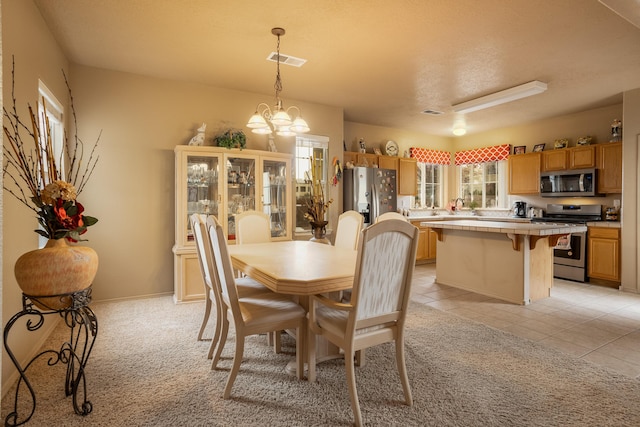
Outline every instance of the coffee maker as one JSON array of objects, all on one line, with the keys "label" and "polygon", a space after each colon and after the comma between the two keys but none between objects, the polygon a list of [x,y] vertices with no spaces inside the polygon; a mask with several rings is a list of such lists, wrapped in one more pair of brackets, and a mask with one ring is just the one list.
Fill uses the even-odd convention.
[{"label": "coffee maker", "polygon": [[522,218],[526,218],[526,202],[520,201],[515,201],[513,207],[513,216],[515,217]]}]

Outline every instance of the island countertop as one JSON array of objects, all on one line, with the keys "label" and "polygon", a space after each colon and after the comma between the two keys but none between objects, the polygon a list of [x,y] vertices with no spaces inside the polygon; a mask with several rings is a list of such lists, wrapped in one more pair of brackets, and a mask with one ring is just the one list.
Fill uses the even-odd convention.
[{"label": "island countertop", "polygon": [[502,233],[520,235],[547,236],[574,233],[587,232],[587,225],[571,224],[553,224],[531,223],[518,223],[502,221],[452,220],[446,221],[423,221],[419,225],[436,229],[442,229]]}]

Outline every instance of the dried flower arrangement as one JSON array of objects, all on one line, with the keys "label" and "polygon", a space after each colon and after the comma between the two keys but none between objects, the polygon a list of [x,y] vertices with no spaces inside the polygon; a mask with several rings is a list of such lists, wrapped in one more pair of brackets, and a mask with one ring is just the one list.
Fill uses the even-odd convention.
[{"label": "dried flower arrangement", "polygon": [[[69,92],[72,115],[76,131],[73,142],[69,142],[65,133],[62,152],[58,160],[55,155],[50,124],[44,111],[39,119],[29,104],[30,127],[26,125],[18,115],[15,96],[15,62],[12,69],[12,91],[13,109],[9,111],[3,107],[3,115],[9,125],[2,125],[9,146],[3,145],[4,160],[3,165],[3,188],[35,213],[42,228],[34,231],[49,239],[66,239],[73,242],[81,241],[80,236],[86,232],[88,227],[96,223],[98,219],[83,214],[84,206],[76,200],[91,176],[99,158],[95,153],[100,136],[90,152],[88,160],[83,166],[84,145],[77,135],[77,123],[71,90],[64,71],[63,75]],[[7,187],[7,182],[14,183]],[[28,136],[22,136],[25,131]]]},{"label": "dried flower arrangement", "polygon": [[323,188],[321,180],[317,178],[317,173],[315,165],[316,163],[314,157],[311,157],[311,171],[312,179],[311,194],[305,201],[307,211],[303,216],[313,224],[322,224],[325,220],[325,214],[327,211],[333,200],[332,199],[325,201]]}]

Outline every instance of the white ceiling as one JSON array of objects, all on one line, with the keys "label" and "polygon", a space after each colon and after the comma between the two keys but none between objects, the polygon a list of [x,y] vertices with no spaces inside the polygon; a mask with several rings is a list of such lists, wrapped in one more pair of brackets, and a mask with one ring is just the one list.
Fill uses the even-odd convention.
[{"label": "white ceiling", "polygon": [[[281,40],[281,53],[309,60],[302,68],[281,65],[285,107],[291,99],[344,107],[345,120],[448,136],[456,119],[463,118],[470,133],[493,129],[622,102],[622,92],[640,87],[640,29],[629,21],[639,16],[640,0],[603,0],[625,17],[596,0],[251,0],[35,0],[46,22],[72,63],[266,94],[266,100],[272,100],[276,64],[265,59],[276,47],[276,39],[269,30],[277,26],[287,29]],[[549,83],[547,92],[457,118],[450,105],[534,80]],[[421,114],[426,108],[445,112],[438,117]]]}]

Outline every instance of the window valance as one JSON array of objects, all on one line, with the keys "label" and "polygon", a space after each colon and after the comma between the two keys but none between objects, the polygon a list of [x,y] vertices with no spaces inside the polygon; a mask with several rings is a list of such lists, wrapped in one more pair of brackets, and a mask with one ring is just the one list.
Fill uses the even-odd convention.
[{"label": "window valance", "polygon": [[455,165],[473,164],[504,160],[508,159],[510,151],[510,144],[499,145],[468,150],[458,151],[455,154]]},{"label": "window valance", "polygon": [[419,162],[430,164],[447,165],[451,165],[451,153],[444,151],[429,149],[414,147],[410,147],[410,157],[415,159]]}]

